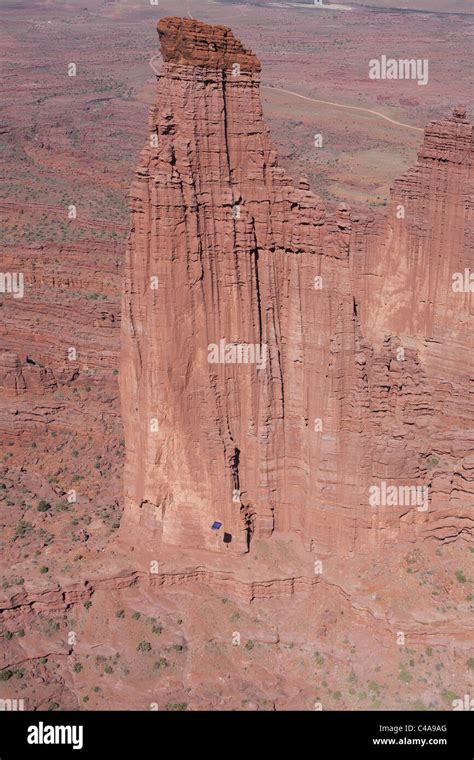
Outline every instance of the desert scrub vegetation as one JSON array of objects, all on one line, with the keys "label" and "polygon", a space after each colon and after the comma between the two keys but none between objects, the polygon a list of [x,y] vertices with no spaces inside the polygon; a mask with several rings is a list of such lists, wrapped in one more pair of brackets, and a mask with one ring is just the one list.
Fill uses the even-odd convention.
[{"label": "desert scrub vegetation", "polygon": [[40,615],[38,617],[38,626],[41,632],[42,633],[47,636],[52,636],[59,631],[60,627],[60,623],[51,618],[45,618]]},{"label": "desert scrub vegetation", "polygon": [[33,525],[27,521],[21,520],[17,522],[15,529],[14,538],[21,538],[26,536],[33,531]]},{"label": "desert scrub vegetation", "polygon": [[411,682],[413,678],[411,674],[408,672],[404,666],[402,666],[399,672],[399,680],[407,684]]}]

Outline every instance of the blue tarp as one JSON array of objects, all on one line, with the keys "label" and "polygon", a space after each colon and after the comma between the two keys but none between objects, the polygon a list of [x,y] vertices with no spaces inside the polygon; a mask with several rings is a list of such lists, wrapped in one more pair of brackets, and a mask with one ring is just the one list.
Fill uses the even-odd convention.
[{"label": "blue tarp", "polygon": [[210,529],[217,530],[221,527],[222,527],[222,523],[217,521],[214,521]]}]

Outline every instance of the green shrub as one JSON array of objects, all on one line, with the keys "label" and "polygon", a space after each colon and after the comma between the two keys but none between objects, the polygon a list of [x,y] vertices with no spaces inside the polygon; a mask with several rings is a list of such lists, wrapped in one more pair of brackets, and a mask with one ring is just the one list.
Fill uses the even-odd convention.
[{"label": "green shrub", "polygon": [[448,703],[452,705],[453,701],[458,698],[457,694],[450,690],[447,689],[443,690],[442,695],[443,699]]},{"label": "green shrub", "polygon": [[437,465],[438,463],[439,465],[439,460],[435,455],[431,455],[427,460],[427,469],[431,469]]},{"label": "green shrub", "polygon": [[403,667],[400,671],[399,675],[399,679],[405,683],[410,683],[412,680],[412,675],[407,672]]},{"label": "green shrub", "polygon": [[33,528],[32,524],[22,520],[17,523],[15,530],[15,537],[23,537],[27,534],[31,532]]}]

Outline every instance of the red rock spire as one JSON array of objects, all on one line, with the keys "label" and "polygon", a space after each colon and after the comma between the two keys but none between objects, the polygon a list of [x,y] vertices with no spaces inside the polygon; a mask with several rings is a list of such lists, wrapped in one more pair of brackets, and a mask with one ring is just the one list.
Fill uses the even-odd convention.
[{"label": "red rock spire", "polygon": [[[472,294],[452,292],[452,275],[471,266],[472,131],[462,111],[428,126],[417,165],[396,184],[383,223],[357,222],[342,204],[336,213],[325,209],[303,178],[298,188],[280,167],[263,120],[258,85],[260,63],[225,28],[169,17],[158,24],[165,64],[150,117],[150,139],[143,150],[131,193],[132,229],[127,251],[122,322],[121,388],[126,447],[124,515],[120,532],[136,546],[164,544],[240,553],[253,550],[254,540],[291,532],[300,533],[309,549],[341,555],[401,539],[431,538],[451,529],[454,514],[458,533],[469,530],[474,493],[470,458],[459,477],[448,470],[455,451],[456,466],[474,450],[472,393]],[[369,503],[369,489],[383,482],[430,489],[430,510],[408,509],[403,504],[383,510]],[[434,450],[442,468],[435,479],[427,463]],[[210,527],[222,522],[222,539]],[[237,62],[241,75],[227,75]]]},{"label": "red rock spire", "polygon": [[261,68],[259,60],[251,51],[245,49],[239,40],[235,38],[229,27],[209,25],[194,19],[175,17],[164,17],[158,23],[157,28],[160,39],[163,58],[166,62],[184,65],[202,66],[212,68],[232,69],[238,63],[242,72],[259,72]]}]

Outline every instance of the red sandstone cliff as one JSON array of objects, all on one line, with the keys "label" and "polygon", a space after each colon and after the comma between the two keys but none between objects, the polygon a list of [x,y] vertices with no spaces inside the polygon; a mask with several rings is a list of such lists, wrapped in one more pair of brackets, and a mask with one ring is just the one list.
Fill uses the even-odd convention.
[{"label": "red sandstone cliff", "polygon": [[[461,112],[428,128],[417,167],[395,184],[392,203],[383,222],[352,220],[344,206],[333,217],[302,179],[297,188],[280,167],[262,119],[259,91],[259,61],[223,27],[213,27],[188,19],[166,18],[158,24],[164,60],[149,124],[150,139],[142,153],[131,193],[132,229],[127,252],[122,322],[121,392],[126,442],[124,536],[133,539],[242,552],[251,547],[252,538],[282,531],[300,532],[307,546],[320,552],[342,553],[403,538],[450,540],[471,535],[474,488],[474,449],[472,383],[472,297],[451,291],[452,274],[467,268],[472,233],[472,129]],[[369,488],[378,481],[429,488],[429,509],[370,506]],[[211,351],[227,344],[232,362],[210,362]],[[260,364],[236,360],[243,356],[260,357]],[[215,519],[224,525],[218,533],[210,529]]]}]

